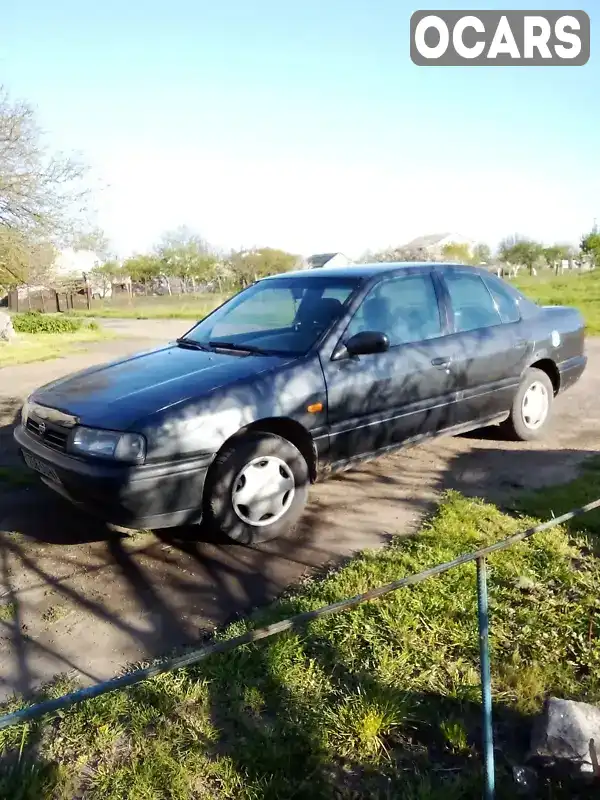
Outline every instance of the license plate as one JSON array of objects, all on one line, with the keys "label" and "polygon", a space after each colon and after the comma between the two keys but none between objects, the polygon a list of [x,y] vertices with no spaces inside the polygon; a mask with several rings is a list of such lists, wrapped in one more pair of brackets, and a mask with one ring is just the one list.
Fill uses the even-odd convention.
[{"label": "license plate", "polygon": [[41,460],[30,454],[22,451],[25,462],[30,468],[38,472],[50,480],[56,483],[61,483],[58,475],[54,469]]}]

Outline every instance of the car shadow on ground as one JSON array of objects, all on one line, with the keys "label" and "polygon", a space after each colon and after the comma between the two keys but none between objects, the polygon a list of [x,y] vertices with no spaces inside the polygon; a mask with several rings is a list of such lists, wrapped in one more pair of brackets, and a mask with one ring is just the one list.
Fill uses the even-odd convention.
[{"label": "car shadow on ground", "polygon": [[[26,696],[51,675],[67,672],[92,682],[111,676],[127,662],[151,659],[177,649],[197,645],[215,628],[268,603],[306,574],[338,565],[354,551],[364,547],[366,529],[368,546],[384,544],[393,534],[414,531],[414,522],[432,509],[440,491],[450,488],[498,502],[519,488],[567,480],[589,453],[580,450],[486,449],[487,430],[479,441],[471,434],[468,448],[459,450],[429,442],[427,452],[414,448],[336,475],[315,490],[301,521],[290,535],[254,548],[226,542],[204,525],[140,533],[115,529],[79,511],[38,482],[19,487],[0,481],[0,589],[6,611],[0,614],[0,692],[5,696],[15,691]],[[5,410],[0,435],[3,464],[20,465],[11,434],[19,413],[16,406]],[[381,510],[391,510],[383,526]]]}]

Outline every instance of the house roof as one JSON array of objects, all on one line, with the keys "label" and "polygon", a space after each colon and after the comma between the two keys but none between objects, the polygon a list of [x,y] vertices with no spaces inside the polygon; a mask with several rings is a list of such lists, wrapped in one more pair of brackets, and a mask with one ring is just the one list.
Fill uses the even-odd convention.
[{"label": "house roof", "polygon": [[312,255],[307,258],[307,263],[311,269],[312,268],[322,267],[337,255],[339,254],[335,252],[331,253],[316,254]]}]

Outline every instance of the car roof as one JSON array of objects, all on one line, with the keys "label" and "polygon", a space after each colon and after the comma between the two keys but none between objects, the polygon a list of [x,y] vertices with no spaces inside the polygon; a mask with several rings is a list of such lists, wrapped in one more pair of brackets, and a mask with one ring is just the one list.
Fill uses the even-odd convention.
[{"label": "car roof", "polygon": [[358,264],[352,264],[342,267],[326,267],[300,270],[269,276],[261,280],[267,280],[284,277],[289,278],[305,278],[309,276],[319,278],[339,277],[344,278],[348,277],[365,279],[369,279],[375,276],[389,273],[400,272],[404,269],[425,269],[429,270],[434,267],[442,271],[446,268],[459,268],[479,273],[489,274],[487,270],[459,263],[405,261],[407,262],[389,262]]}]

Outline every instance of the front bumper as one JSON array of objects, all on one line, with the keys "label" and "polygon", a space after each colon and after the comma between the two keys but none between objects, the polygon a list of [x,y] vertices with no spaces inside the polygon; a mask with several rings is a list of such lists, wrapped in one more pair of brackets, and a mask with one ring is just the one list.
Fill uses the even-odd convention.
[{"label": "front bumper", "polygon": [[20,449],[52,469],[58,478],[58,482],[41,475],[44,483],[76,505],[107,522],[136,529],[163,528],[200,521],[205,478],[215,454],[204,454],[182,461],[134,466],[87,460],[47,447],[19,425],[15,428],[14,437]]}]

